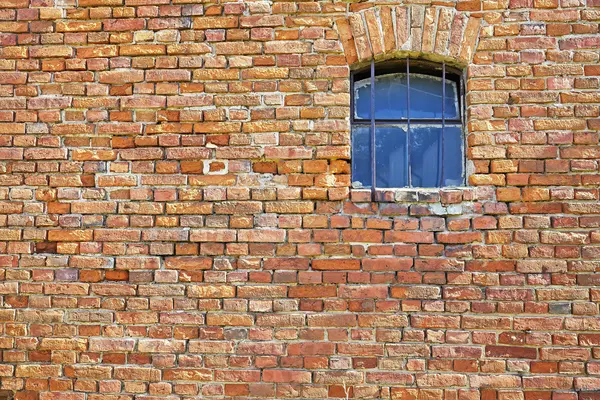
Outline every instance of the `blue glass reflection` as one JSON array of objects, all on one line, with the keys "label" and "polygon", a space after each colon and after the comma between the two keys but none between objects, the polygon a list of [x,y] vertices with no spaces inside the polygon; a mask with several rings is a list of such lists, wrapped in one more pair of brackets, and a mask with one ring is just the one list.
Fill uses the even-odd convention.
[{"label": "blue glass reflection", "polygon": [[[464,167],[463,142],[461,125],[446,125],[444,131],[444,141],[441,140],[442,129],[440,124],[430,125],[411,125],[410,140],[410,170],[412,187],[422,187],[459,186],[463,184]],[[408,161],[406,157],[406,145],[407,137],[405,125],[383,126],[379,124],[376,128],[376,170],[377,188],[399,188],[408,186],[407,177],[407,171]],[[354,185],[360,187],[371,187],[370,125],[354,125],[352,140],[352,180]]]},{"label": "blue glass reflection", "polygon": [[[407,175],[406,166],[406,128],[398,126],[376,126],[376,171],[377,187],[384,188],[406,187],[408,183],[406,179]],[[354,125],[353,130],[352,155],[352,180],[359,186],[366,187],[370,187],[372,183],[371,174],[371,152],[369,144],[370,138],[370,127],[367,125]]]},{"label": "blue glass reflection", "polygon": [[459,125],[447,125],[444,130],[443,151],[442,156],[442,125],[411,125],[410,143],[411,183],[413,187],[461,186],[463,179],[463,148],[461,128]]},{"label": "blue glass reflection", "polygon": [[[375,76],[375,119],[404,119],[408,117],[407,108],[407,81],[405,73]],[[441,77],[410,73],[411,100],[410,118],[419,118],[442,119],[442,92]],[[354,95],[355,107],[355,118],[364,119],[370,119],[370,77],[355,83]],[[445,119],[458,119],[458,92],[456,82],[446,79]]]}]

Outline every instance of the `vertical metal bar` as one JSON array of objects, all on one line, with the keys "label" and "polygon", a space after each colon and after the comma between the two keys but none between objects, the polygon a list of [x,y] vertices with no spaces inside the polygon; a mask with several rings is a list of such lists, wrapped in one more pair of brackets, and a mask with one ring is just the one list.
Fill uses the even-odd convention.
[{"label": "vertical metal bar", "polygon": [[351,98],[350,107],[350,117],[351,129],[350,133],[351,153],[350,161],[351,171],[351,183],[357,178],[354,175],[355,166],[356,161],[354,155],[354,150],[358,144],[354,142],[354,133],[355,127],[353,123],[354,119],[354,115],[355,109],[354,104],[356,100],[354,89],[354,71],[350,70],[350,100]]},{"label": "vertical metal bar", "polygon": [[444,129],[445,131],[445,111],[446,89],[446,66],[444,61],[442,67],[442,117],[441,140],[441,152],[440,169],[440,173],[439,185],[440,187],[444,186],[444,174],[445,158],[444,153],[445,145],[444,147],[445,134]]},{"label": "vertical metal bar", "polygon": [[467,158],[465,154],[466,142],[467,138],[465,133],[467,133],[466,124],[466,103],[465,94],[466,76],[466,72],[463,72],[459,78],[459,91],[460,91],[458,99],[459,105],[459,110],[458,110],[461,122],[461,131],[463,132],[461,136],[462,140],[461,151],[460,157],[461,155],[463,167],[461,179],[462,181],[461,185],[466,185],[467,163]]},{"label": "vertical metal bar", "polygon": [[411,180],[411,174],[410,167],[411,169],[410,160],[410,62],[408,57],[406,63],[407,90],[407,125],[406,144],[405,148],[406,150],[405,154],[406,166],[406,182],[408,187],[412,187]]},{"label": "vertical metal bar", "polygon": [[371,60],[370,75],[371,90],[370,103],[370,117],[371,117],[370,134],[371,165],[372,193],[373,199],[375,199],[376,181],[376,146],[375,123],[375,65],[374,60]]}]

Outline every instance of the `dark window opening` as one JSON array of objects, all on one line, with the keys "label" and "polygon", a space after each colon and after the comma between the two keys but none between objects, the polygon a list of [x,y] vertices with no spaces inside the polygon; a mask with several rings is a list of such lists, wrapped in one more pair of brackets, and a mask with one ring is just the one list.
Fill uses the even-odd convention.
[{"label": "dark window opening", "polygon": [[352,72],[352,179],[354,187],[389,188],[416,187],[426,188],[460,186],[464,184],[463,98],[461,72],[445,65],[405,59],[379,64],[372,63],[368,69]]}]

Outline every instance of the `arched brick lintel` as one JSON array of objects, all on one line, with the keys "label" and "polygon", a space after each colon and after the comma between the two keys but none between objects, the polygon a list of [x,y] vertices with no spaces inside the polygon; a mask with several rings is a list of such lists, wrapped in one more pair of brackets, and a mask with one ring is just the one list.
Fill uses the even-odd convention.
[{"label": "arched brick lintel", "polygon": [[435,61],[445,61],[458,67],[466,67],[472,59],[479,36],[481,20],[451,8],[437,6],[407,5],[405,6],[378,6],[354,13],[348,17],[336,20],[336,25],[348,65],[362,65],[374,58],[376,60],[405,56],[425,58]]}]

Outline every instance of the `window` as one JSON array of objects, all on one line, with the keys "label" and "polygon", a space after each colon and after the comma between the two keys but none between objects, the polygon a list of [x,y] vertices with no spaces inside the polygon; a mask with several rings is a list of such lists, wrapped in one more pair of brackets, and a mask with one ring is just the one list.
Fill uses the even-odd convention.
[{"label": "window", "polygon": [[462,84],[460,71],[455,71],[444,65],[406,59],[376,65],[372,62],[370,68],[352,73],[352,179],[354,187],[390,188],[413,187],[427,188],[464,185],[464,143],[462,131]]}]

